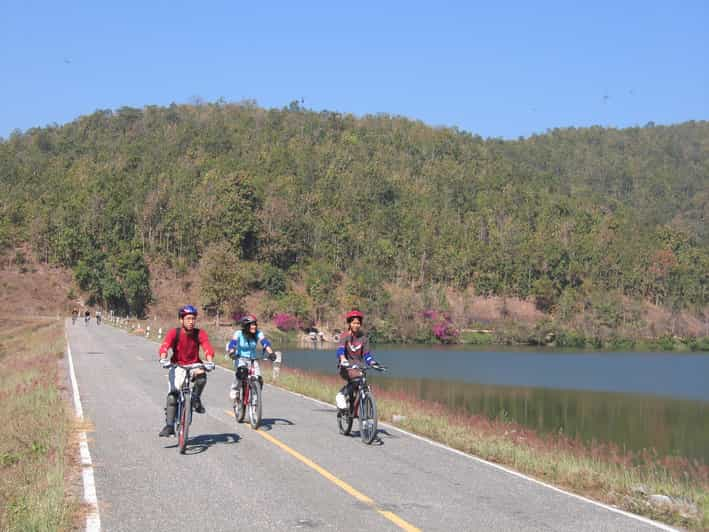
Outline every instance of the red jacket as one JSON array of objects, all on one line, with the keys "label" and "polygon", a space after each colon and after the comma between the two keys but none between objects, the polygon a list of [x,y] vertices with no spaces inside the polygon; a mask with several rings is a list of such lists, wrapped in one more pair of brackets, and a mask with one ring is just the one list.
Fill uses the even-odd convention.
[{"label": "red jacket", "polygon": [[[206,355],[213,357],[215,352],[209,341],[207,333],[199,328],[197,336],[194,329],[190,334],[182,328],[177,345],[174,346],[172,358],[170,358],[173,363],[180,365],[186,365],[200,362],[199,351],[200,345]],[[170,329],[167,333],[159,350],[159,355],[168,354],[169,349],[173,348],[173,344],[175,343],[176,329]]]}]

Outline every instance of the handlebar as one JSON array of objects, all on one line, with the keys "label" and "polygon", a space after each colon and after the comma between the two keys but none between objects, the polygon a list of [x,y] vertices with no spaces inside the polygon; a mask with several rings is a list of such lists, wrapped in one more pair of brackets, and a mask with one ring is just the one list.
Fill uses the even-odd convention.
[{"label": "handlebar", "polygon": [[384,372],[388,370],[388,367],[384,366],[380,364],[379,366],[366,365],[362,366],[355,364],[350,364],[352,365],[344,366],[339,366],[348,369],[359,369],[365,371],[369,369],[373,369],[380,372]]},{"label": "handlebar", "polygon": [[205,363],[199,362],[199,363],[195,363],[186,365],[181,365],[173,363],[166,367],[169,368],[178,368],[178,367],[186,370],[203,369],[206,371],[209,371],[204,364]]},{"label": "handlebar", "polygon": [[276,351],[274,350],[272,355],[267,355],[265,349],[261,352],[261,357],[255,358],[244,356],[239,355],[236,351],[233,350],[227,351],[227,355],[230,359],[235,360],[239,358],[243,358],[249,360],[264,360],[279,361],[280,356],[280,351]]}]

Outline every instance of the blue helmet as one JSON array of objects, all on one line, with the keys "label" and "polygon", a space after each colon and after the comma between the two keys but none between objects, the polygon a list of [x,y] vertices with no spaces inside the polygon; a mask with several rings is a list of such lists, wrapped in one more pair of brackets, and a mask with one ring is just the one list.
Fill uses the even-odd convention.
[{"label": "blue helmet", "polygon": [[183,318],[187,315],[193,315],[196,317],[198,314],[197,308],[191,305],[186,305],[182,307],[181,307],[178,312],[178,318],[182,319]]}]

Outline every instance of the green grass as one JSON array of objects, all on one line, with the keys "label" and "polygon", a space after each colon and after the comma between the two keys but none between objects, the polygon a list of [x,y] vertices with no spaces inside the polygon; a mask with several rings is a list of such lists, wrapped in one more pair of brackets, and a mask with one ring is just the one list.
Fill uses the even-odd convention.
[{"label": "green grass", "polygon": [[66,492],[71,459],[68,452],[72,435],[72,421],[67,403],[63,400],[59,388],[60,378],[57,360],[63,356],[64,338],[62,322],[31,320],[16,323],[10,319],[5,321],[5,332],[0,343],[0,365],[3,369],[3,377],[0,381],[0,399],[4,407],[0,410],[0,424],[3,428],[3,436],[0,440],[0,530],[46,531],[69,530],[79,508],[78,502]]},{"label": "green grass", "polygon": [[[441,405],[423,402],[411,396],[381,391],[375,389],[380,420],[384,421],[462,451],[511,468],[541,480],[568,490],[656,520],[690,529],[709,530],[709,469],[706,465],[675,457],[659,457],[650,452],[638,454],[622,453],[614,446],[606,445],[589,446],[561,435],[540,435],[533,431],[503,420],[491,420],[482,416],[461,415]],[[343,382],[337,376],[327,377],[283,368],[276,386],[331,403]],[[668,495],[674,503],[668,507],[653,505],[649,499],[650,494]],[[264,371],[265,380],[272,381],[269,371]],[[397,423],[391,422],[396,414]]]}]

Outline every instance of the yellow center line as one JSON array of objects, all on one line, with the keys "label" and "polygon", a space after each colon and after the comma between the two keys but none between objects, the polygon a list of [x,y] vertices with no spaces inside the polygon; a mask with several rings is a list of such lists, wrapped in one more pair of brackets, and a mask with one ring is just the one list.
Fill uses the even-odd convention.
[{"label": "yellow center line", "polygon": [[[309,467],[356,499],[372,507],[381,515],[402,529],[408,532],[420,532],[420,529],[412,525],[392,512],[381,509],[377,507],[376,502],[366,495],[331,473],[305,456],[291,448],[273,436],[263,431],[254,430],[253,432],[274,444]],[[229,415],[234,417],[234,413],[230,411],[224,411]]]}]

